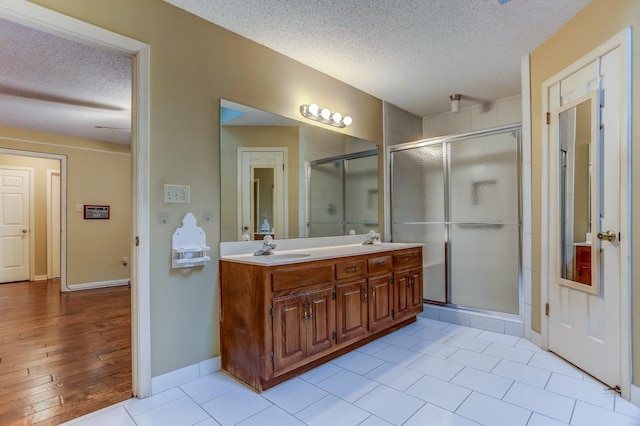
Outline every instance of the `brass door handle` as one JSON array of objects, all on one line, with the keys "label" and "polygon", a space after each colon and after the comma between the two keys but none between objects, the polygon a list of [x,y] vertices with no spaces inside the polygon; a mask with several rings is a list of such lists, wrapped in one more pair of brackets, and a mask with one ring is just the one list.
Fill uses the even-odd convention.
[{"label": "brass door handle", "polygon": [[26,233],[24,234],[28,233],[28,230],[27,229],[23,229],[22,232],[22,233]]},{"label": "brass door handle", "polygon": [[598,233],[597,236],[598,239],[607,241],[612,242],[616,240],[616,234],[613,230],[609,230],[607,231]]}]

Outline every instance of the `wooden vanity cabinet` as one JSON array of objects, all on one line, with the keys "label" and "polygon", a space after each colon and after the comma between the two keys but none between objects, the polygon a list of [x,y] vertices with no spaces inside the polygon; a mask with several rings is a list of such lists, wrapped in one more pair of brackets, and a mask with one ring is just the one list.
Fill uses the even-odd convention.
[{"label": "wooden vanity cabinet", "polygon": [[273,298],[273,319],[274,355],[273,359],[274,373],[278,374],[288,370],[297,363],[313,355],[329,349],[334,345],[333,332],[335,328],[335,311],[333,295],[333,287],[326,287],[298,294]]},{"label": "wooden vanity cabinet", "polygon": [[[421,268],[405,269],[414,264],[406,259],[422,259],[422,247],[385,252],[269,266],[243,263],[220,259],[221,296],[220,325],[222,369],[258,391],[264,390],[313,367],[345,353],[382,335],[415,321],[415,315],[422,310],[422,299],[418,304],[414,298],[422,296]],[[398,315],[398,303],[402,308],[402,315]]]}]

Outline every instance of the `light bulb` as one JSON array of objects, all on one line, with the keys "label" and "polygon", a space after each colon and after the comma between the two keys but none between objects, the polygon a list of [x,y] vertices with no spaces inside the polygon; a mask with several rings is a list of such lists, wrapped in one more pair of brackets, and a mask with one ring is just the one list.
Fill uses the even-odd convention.
[{"label": "light bulb", "polygon": [[318,104],[312,103],[308,106],[307,110],[310,114],[315,115],[317,115],[319,110],[319,106],[317,105]]},{"label": "light bulb", "polygon": [[323,108],[320,112],[320,116],[326,120],[327,120],[330,118],[331,114],[330,110],[327,108]]},{"label": "light bulb", "polygon": [[332,121],[335,123],[340,123],[342,119],[342,114],[338,112],[335,112],[332,116]]},{"label": "light bulb", "polygon": [[343,120],[341,121],[347,126],[351,124],[352,124],[352,118],[349,116],[344,116]]}]

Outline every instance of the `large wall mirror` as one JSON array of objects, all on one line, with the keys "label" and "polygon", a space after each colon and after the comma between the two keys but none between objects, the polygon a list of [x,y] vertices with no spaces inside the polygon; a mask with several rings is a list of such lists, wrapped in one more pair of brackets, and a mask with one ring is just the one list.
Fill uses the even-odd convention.
[{"label": "large wall mirror", "polygon": [[378,231],[378,149],[375,143],[349,136],[226,100],[221,100],[220,111],[221,228],[221,241],[258,240],[269,234],[277,238],[292,238],[342,235],[352,233],[363,234],[372,229]]},{"label": "large wall mirror", "polygon": [[598,292],[598,241],[595,239],[598,227],[597,219],[598,181],[597,159],[598,145],[597,100],[594,92],[560,108],[556,112],[558,142],[556,146],[557,163],[558,227],[558,267],[560,283],[594,294]]}]

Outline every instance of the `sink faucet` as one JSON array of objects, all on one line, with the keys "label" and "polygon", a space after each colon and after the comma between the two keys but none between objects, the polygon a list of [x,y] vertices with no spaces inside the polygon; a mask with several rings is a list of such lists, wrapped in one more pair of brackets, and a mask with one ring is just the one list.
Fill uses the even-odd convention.
[{"label": "sink faucet", "polygon": [[379,240],[380,237],[379,236],[375,231],[371,230],[370,230],[368,234],[366,235],[365,239],[362,244],[365,245],[370,245],[374,244],[374,242]]},{"label": "sink faucet", "polygon": [[264,238],[262,247],[253,254],[255,256],[269,255],[273,254],[273,250],[275,250],[276,246],[276,245],[273,241],[273,237],[270,235],[266,235]]}]

